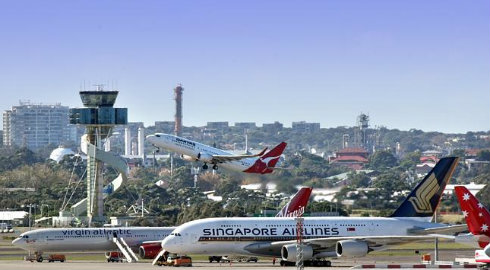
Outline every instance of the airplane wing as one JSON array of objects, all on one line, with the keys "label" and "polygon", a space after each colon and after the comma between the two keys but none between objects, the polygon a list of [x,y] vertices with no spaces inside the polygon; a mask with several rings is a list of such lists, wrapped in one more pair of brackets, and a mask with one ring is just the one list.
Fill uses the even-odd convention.
[{"label": "airplane wing", "polygon": [[455,225],[439,227],[432,228],[418,229],[411,230],[410,232],[418,235],[439,234],[453,234],[463,232],[468,230],[468,226],[465,224],[459,224]]},{"label": "airplane wing", "polygon": [[210,163],[216,164],[229,162],[243,159],[247,158],[258,157],[263,156],[265,152],[267,149],[268,148],[264,148],[260,153],[252,155],[212,155],[212,158]]},{"label": "airplane wing", "polygon": [[[323,248],[334,247],[337,242],[344,240],[351,240],[362,241],[367,242],[370,247],[379,247],[387,245],[397,245],[409,242],[418,241],[429,240],[433,240],[436,238],[440,238],[444,239],[453,240],[455,236],[445,235],[441,235],[431,234],[433,235],[409,236],[362,236],[340,237],[316,238],[308,239],[304,239],[303,242],[308,245],[311,245],[318,248]],[[291,244],[295,244],[297,240],[292,240],[288,241],[282,241],[272,242],[270,246],[281,246]]]}]

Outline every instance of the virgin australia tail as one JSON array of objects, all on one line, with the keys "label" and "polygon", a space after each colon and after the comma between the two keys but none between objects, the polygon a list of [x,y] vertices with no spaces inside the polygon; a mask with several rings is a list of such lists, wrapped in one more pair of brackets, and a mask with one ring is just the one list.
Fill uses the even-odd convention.
[{"label": "virgin australia tail", "polygon": [[474,196],[472,194],[466,187],[462,186],[455,186],[455,192],[469,230],[476,238],[480,247],[482,248],[486,247],[489,243],[490,237],[490,213],[484,205]]},{"label": "virgin australia tail", "polygon": [[277,213],[276,217],[299,217],[303,215],[305,211],[309,199],[312,191],[312,187],[302,187],[284,207]]},{"label": "virgin australia tail", "polygon": [[390,217],[403,217],[414,218],[431,219],[439,204],[443,192],[448,182],[451,177],[458,162],[459,158],[455,157],[444,157],[435,166],[415,188],[409,195],[395,212]]}]

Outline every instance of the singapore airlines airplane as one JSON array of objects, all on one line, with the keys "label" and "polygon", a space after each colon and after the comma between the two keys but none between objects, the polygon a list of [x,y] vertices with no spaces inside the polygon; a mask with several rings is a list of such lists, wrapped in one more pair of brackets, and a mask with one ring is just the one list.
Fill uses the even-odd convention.
[{"label": "singapore airlines airplane", "polygon": [[[110,228],[63,228],[41,229],[25,232],[11,243],[25,250],[35,252],[37,261],[43,261],[42,254],[45,252],[91,252],[124,251],[126,257],[130,260],[138,260],[131,252],[139,251],[139,257],[146,259],[154,259],[161,250],[161,240],[168,236],[176,227],[112,227]],[[302,214],[308,202],[312,188],[304,187],[299,190],[283,208],[278,212],[277,216],[297,216]]]},{"label": "singapore airlines airplane", "polygon": [[[311,260],[313,264],[328,266],[332,263],[322,259],[336,257],[361,257],[372,251],[385,249],[390,246],[408,242],[433,239],[437,237],[446,237],[454,240],[453,236],[443,236],[434,234],[459,232],[465,229],[457,225],[451,226],[429,222],[440,201],[442,193],[458,162],[458,158],[448,157],[441,159],[423,180],[415,188],[396,211],[389,217],[305,217],[303,224],[303,256],[305,260]],[[296,261],[296,218],[247,218],[212,218],[193,221],[184,224],[178,227],[166,238],[162,242],[162,248],[170,253],[187,254],[245,255],[282,257],[281,264],[289,264]]]},{"label": "singapore airlines airplane", "polygon": [[490,213],[484,205],[478,201],[476,197],[472,195],[470,191],[465,186],[455,186],[455,192],[456,194],[470,233],[469,235],[461,235],[456,236],[456,242],[460,242],[472,245],[473,246],[483,248],[483,250],[475,250],[475,258],[476,262],[485,263],[490,263]]},{"label": "singapore airlines airplane", "polygon": [[152,135],[148,135],[146,138],[151,144],[159,148],[163,148],[169,151],[179,153],[183,159],[190,161],[200,161],[204,162],[203,169],[208,169],[208,163],[213,165],[212,168],[217,171],[219,164],[228,169],[249,173],[267,174],[272,172],[287,144],[282,142],[271,150],[266,153],[267,148],[255,155],[237,155],[206,145],[180,137],[168,134],[157,133]]}]

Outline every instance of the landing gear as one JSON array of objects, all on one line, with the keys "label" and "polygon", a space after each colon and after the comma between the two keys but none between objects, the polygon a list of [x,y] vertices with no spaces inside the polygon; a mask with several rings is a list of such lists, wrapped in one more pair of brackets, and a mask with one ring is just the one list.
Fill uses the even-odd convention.
[{"label": "landing gear", "polygon": [[[308,261],[304,261],[304,266],[321,267],[331,267],[331,261],[327,260],[306,260]],[[295,266],[296,264],[297,263],[293,262],[281,260],[280,263],[281,266]]]},{"label": "landing gear", "polygon": [[43,258],[44,257],[40,256],[36,258],[36,261],[39,262],[43,262]]},{"label": "landing gear", "polygon": [[218,168],[217,164],[214,164],[212,168],[213,170],[217,170]]},{"label": "landing gear", "polygon": [[208,166],[205,162],[204,165],[202,167],[203,170],[207,170],[208,168]]}]

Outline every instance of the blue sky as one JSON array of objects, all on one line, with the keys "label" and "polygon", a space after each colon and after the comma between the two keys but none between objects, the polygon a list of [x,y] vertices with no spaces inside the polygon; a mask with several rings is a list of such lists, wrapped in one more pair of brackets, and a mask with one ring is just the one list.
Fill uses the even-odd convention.
[{"label": "blue sky", "polygon": [[173,89],[180,82],[184,87],[184,125],[204,125],[208,121],[216,121],[269,123],[278,120],[288,126],[294,121],[320,122],[322,127],[353,125],[359,112],[369,113],[372,124],[405,130],[415,128],[427,131],[464,132],[490,129],[490,1],[392,1],[370,0],[272,1],[123,1],[0,1],[0,90],[2,94],[0,109],[5,110],[23,100],[47,104],[59,102],[70,107],[82,106],[77,92],[84,83],[88,91],[91,84],[104,83],[121,91],[116,106],[129,108],[130,121],[144,121],[148,126],[156,120],[172,120],[174,114]]}]

